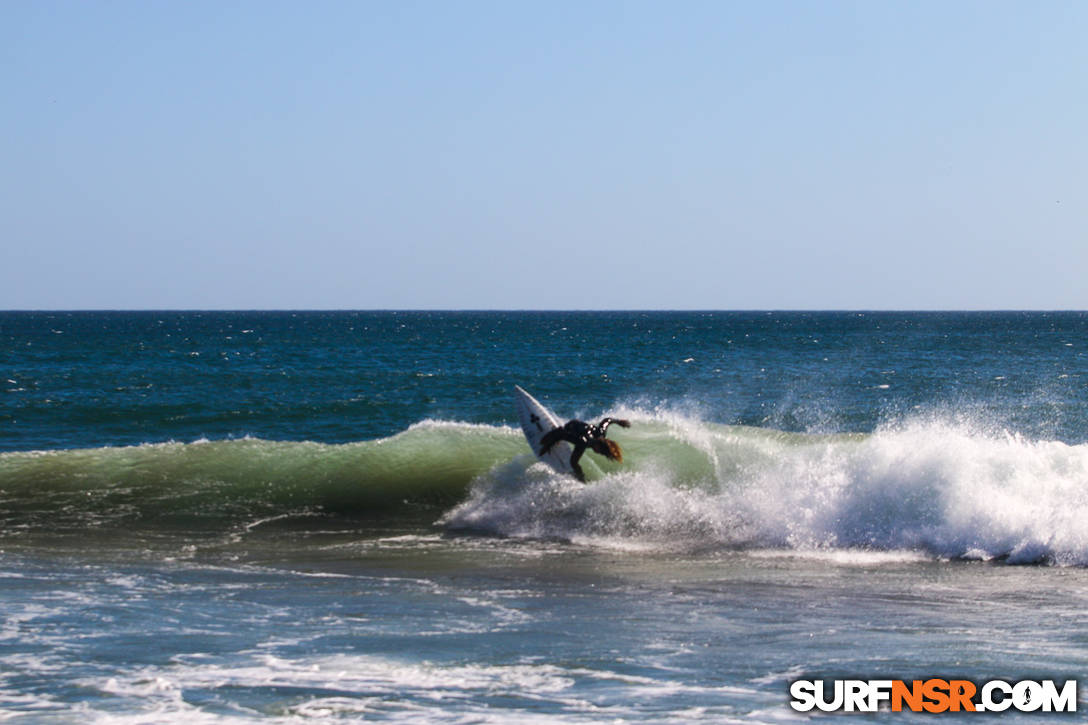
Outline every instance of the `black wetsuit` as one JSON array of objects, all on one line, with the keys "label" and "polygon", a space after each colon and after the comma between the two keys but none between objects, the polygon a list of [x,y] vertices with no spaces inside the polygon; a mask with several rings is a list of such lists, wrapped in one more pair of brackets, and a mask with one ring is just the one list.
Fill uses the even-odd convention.
[{"label": "black wetsuit", "polygon": [[569,462],[577,479],[585,483],[584,473],[578,462],[584,453],[587,446],[594,446],[594,442],[604,440],[607,429],[612,423],[617,423],[624,427],[629,427],[629,422],[605,417],[599,424],[589,424],[580,420],[570,420],[564,426],[550,430],[541,440],[541,446],[540,455],[544,455],[560,440],[566,441],[575,446]]}]

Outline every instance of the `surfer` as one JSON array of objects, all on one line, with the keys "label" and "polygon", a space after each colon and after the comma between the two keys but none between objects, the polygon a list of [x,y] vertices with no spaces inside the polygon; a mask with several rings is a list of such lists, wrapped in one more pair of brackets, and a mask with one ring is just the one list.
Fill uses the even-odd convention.
[{"label": "surfer", "polygon": [[622,451],[617,443],[605,437],[607,428],[614,423],[624,428],[630,427],[630,421],[608,417],[594,425],[574,418],[561,427],[554,428],[542,437],[539,455],[543,456],[560,440],[566,441],[574,446],[569,464],[578,480],[585,483],[584,473],[578,462],[587,447],[610,460],[622,463]]}]

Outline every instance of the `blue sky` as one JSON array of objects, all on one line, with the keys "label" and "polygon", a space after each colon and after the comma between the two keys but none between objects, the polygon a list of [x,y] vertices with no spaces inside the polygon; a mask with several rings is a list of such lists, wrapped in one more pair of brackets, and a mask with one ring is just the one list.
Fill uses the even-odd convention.
[{"label": "blue sky", "polygon": [[1088,309],[1088,2],[728,2],[218,2],[35,2],[0,3],[0,240],[0,309],[202,308],[677,309]]}]

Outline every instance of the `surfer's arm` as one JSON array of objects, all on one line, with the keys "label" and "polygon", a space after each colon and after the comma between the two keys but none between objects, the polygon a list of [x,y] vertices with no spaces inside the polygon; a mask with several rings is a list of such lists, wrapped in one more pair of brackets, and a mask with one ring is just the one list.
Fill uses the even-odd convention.
[{"label": "surfer's arm", "polygon": [[609,426],[614,423],[624,428],[630,428],[630,422],[625,419],[615,419],[610,417],[606,417],[597,426],[601,436],[604,436]]},{"label": "surfer's arm", "polygon": [[580,442],[574,446],[574,449],[570,459],[570,465],[575,476],[580,482],[585,483],[586,479],[583,471],[580,466],[579,461],[585,451],[586,447],[585,443]]}]

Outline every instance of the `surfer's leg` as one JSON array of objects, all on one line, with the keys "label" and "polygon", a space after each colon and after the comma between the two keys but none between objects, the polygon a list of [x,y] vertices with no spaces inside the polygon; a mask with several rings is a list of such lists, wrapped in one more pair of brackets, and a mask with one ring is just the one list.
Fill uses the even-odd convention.
[{"label": "surfer's leg", "polygon": [[545,455],[562,436],[562,428],[554,428],[545,434],[541,440],[539,455]]},{"label": "surfer's leg", "polygon": [[570,464],[574,474],[580,482],[585,483],[586,481],[584,473],[579,464],[580,459],[584,453],[586,447],[584,443],[575,444],[574,450],[570,459]]}]

